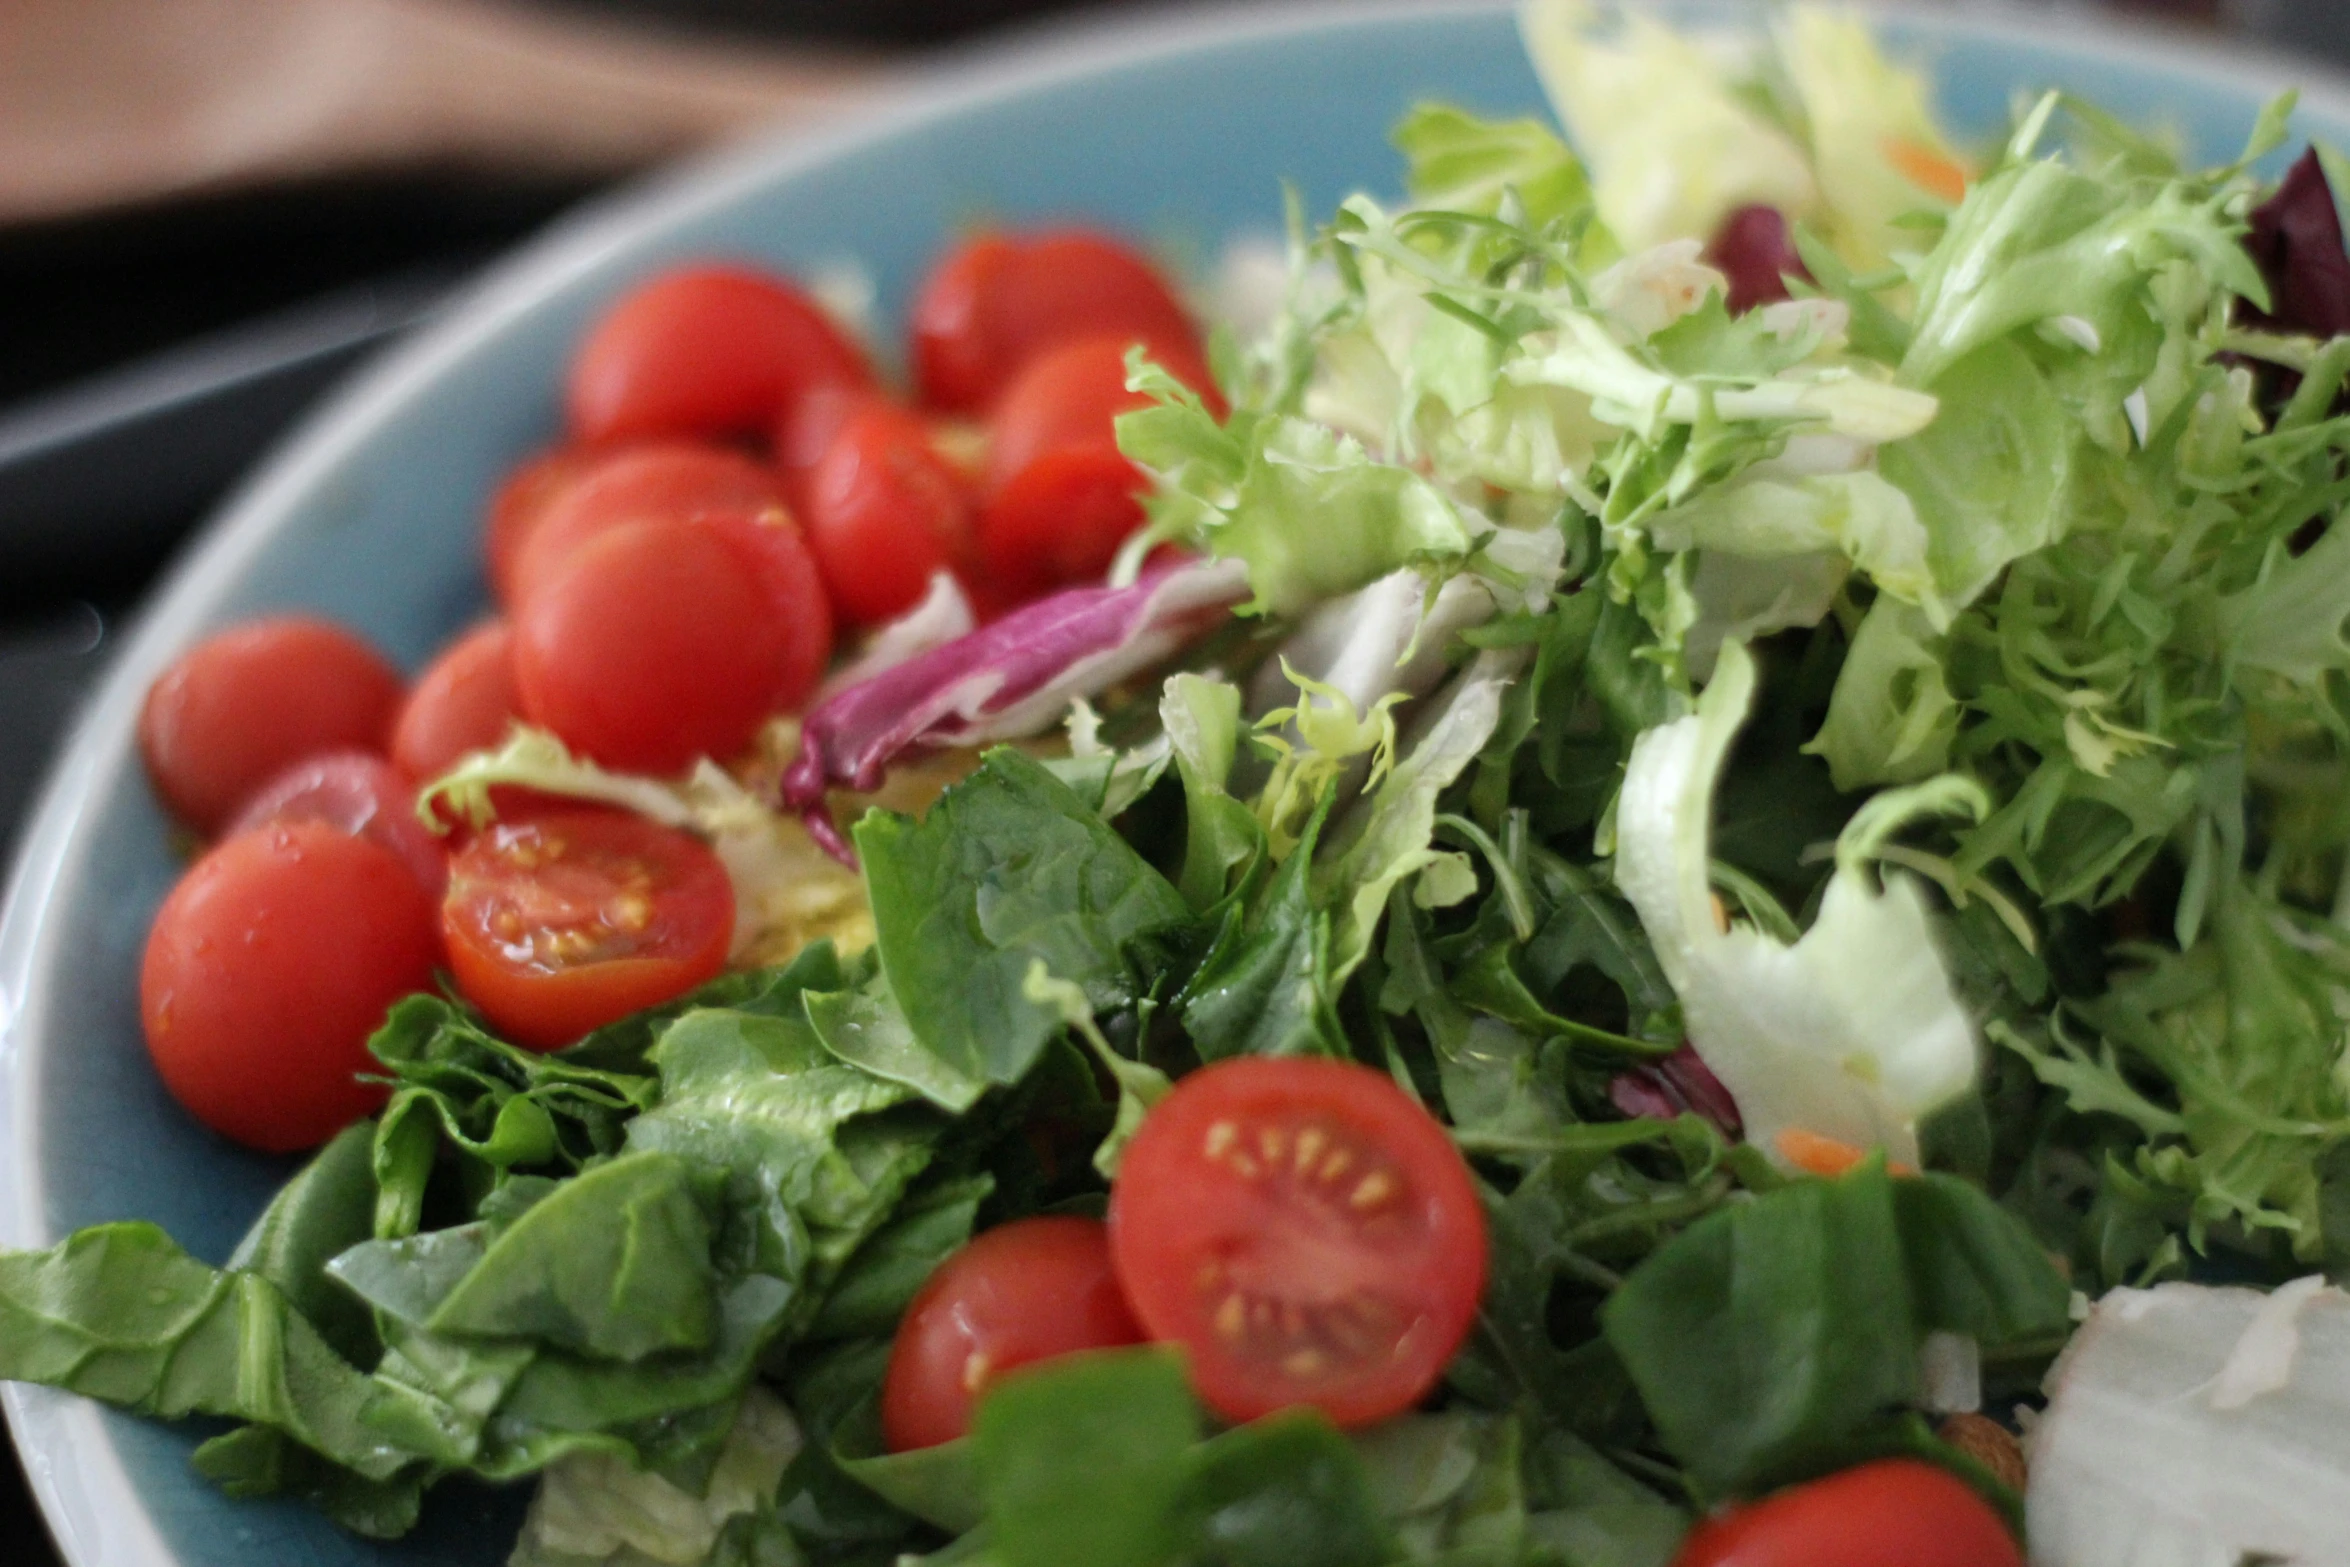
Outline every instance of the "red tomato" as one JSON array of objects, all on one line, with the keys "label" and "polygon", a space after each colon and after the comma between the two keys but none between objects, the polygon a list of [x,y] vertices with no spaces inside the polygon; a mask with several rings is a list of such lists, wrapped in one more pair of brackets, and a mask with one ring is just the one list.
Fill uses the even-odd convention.
[{"label": "red tomato", "polygon": [[1157,344],[1194,346],[1197,337],[1186,313],[1156,269],[1136,252],[1101,233],[1070,229],[1018,236],[983,235],[950,252],[925,280],[912,306],[913,352],[918,390],[924,402],[944,410],[974,412],[987,407],[1029,359],[1044,349],[1079,336],[1109,333]]},{"label": "red tomato", "polygon": [[1197,1392],[1220,1415],[1238,1422],[1300,1404],[1318,1408],[1341,1426],[1364,1425],[1408,1409],[1433,1386],[1471,1324],[1486,1277],[1487,1240],[1474,1182],[1444,1128],[1382,1073],[1327,1059],[1250,1057],[1214,1063],[1182,1079],[1145,1120],[1124,1154],[1108,1218],[1114,1262],[1127,1298],[1151,1337],[1184,1346]]},{"label": "red tomato", "polygon": [[577,478],[609,454],[587,446],[554,447],[525,461],[504,479],[492,498],[485,525],[484,550],[486,566],[495,595],[502,603],[513,601],[512,571],[525,543],[542,518],[547,506]]},{"label": "red tomato", "polygon": [[1673,1567],[2022,1567],[2018,1548],[1998,1514],[1964,1483],[1945,1470],[1915,1459],[1887,1459],[1859,1466],[1731,1510],[1704,1521],[1682,1544]]},{"label": "red tomato", "polygon": [[224,836],[239,836],[276,824],[306,821],[323,823],[349,835],[367,839],[397,856],[433,900],[439,899],[446,881],[447,853],[441,839],[423,825],[415,811],[415,790],[408,780],[381,758],[364,752],[336,752],[297,763],[255,794]]},{"label": "red tomato", "polygon": [[328,751],[350,749],[380,751],[401,698],[401,677],[384,659],[351,633],[316,618],[291,616],[254,621],[214,635],[183,655],[150,688],[141,716],[138,735],[150,777],[167,806],[187,824],[208,835],[230,818],[256,789],[299,760]]},{"label": "red tomato", "polygon": [[919,604],[936,572],[959,564],[970,543],[970,505],[961,476],[935,449],[928,426],[914,414],[873,398],[842,420],[828,449],[808,473],[801,489],[803,520],[833,606],[844,619],[863,625],[887,620]]},{"label": "red tomato", "polygon": [[908,1307],[895,1336],[881,1394],[880,1410],[885,1443],[892,1452],[934,1446],[966,1434],[977,1398],[993,1379],[1017,1367],[1063,1354],[1138,1343],[1143,1336],[1118,1288],[1103,1224],[1079,1217],[1040,1217],[1012,1222],[981,1234],[941,1264]]},{"label": "red tomato", "polygon": [[458,989],[506,1036],[532,1049],[556,1049],[603,1025],[678,996],[716,975],[724,965],[734,922],[734,897],[722,864],[700,841],[627,812],[558,808],[515,822],[499,822],[473,838],[453,856],[440,922]]},{"label": "red tomato", "polygon": [[[1058,586],[1098,578],[1106,571],[1124,540],[1144,522],[1145,475],[1117,450],[1114,426],[1116,415],[1149,404],[1147,395],[1126,390],[1125,340],[1099,334],[1063,344],[1036,357],[1020,372],[999,400],[990,422],[989,495],[978,528],[983,574],[1014,597],[1032,597]],[[1169,372],[1215,398],[1205,365],[1190,348],[1160,355]]]},{"label": "red tomato", "polygon": [[520,605],[582,545],[614,526],[633,521],[673,521],[717,514],[782,508],[782,491],[772,472],[736,451],[684,442],[667,442],[606,452],[580,467],[542,506],[537,523],[518,544],[509,575],[509,605]]},{"label": "red tomato", "polygon": [[378,1069],[365,1044],[392,1001],[431,986],[439,947],[432,901],[397,854],[322,821],[291,821],[226,839],[193,865],[158,910],[144,954],[140,990],[146,1043],[165,1084],[184,1107],[214,1129],[249,1146],[279,1152],[314,1146],[382,1104],[386,1090],[356,1079]]},{"label": "red tomato", "polygon": [[421,784],[438,776],[467,753],[501,744],[520,710],[513,670],[513,635],[505,620],[492,620],[471,630],[444,649],[416,680],[397,718],[391,737],[390,758],[411,779]]},{"label": "red tomato", "polygon": [[[515,624],[514,672],[524,714],[597,762],[631,771],[673,774],[703,756],[728,757],[745,749],[766,717],[790,699],[802,637],[779,610],[762,555],[751,547],[748,518],[727,530],[704,518],[693,522],[639,522],[619,524],[581,548],[521,606]],[[812,570],[807,584],[815,616],[825,612]]]},{"label": "red tomato", "polygon": [[813,387],[830,384],[869,385],[873,375],[863,352],[815,301],[785,281],[747,268],[705,265],[676,268],[642,284],[611,307],[583,342],[572,364],[566,388],[572,433],[585,442],[677,435],[711,436],[768,431],[779,416]]},{"label": "red tomato", "polygon": [[831,659],[835,627],[816,557],[802,528],[783,510],[767,507],[756,514],[714,515],[703,522],[742,550],[753,566],[755,577],[765,595],[769,613],[782,633],[783,649],[778,682],[770,698],[770,711],[789,712],[801,708],[815,691]]}]

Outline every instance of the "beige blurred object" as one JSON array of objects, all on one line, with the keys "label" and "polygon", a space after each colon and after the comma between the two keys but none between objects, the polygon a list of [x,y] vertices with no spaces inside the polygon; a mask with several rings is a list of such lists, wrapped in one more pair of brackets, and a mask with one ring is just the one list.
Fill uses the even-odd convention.
[{"label": "beige blurred object", "polygon": [[768,123],[823,116],[867,89],[878,69],[873,61],[850,55],[694,40],[492,0],[0,0],[0,222],[41,218],[288,177],[436,162],[556,173],[630,169]]}]

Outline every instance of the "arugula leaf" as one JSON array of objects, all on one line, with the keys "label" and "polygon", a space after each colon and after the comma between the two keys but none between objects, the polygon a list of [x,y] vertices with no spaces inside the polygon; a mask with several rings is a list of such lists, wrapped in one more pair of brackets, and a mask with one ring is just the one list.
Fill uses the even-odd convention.
[{"label": "arugula leaf", "polygon": [[1034,761],[1011,749],[997,749],[968,780],[951,788],[920,823],[876,811],[858,825],[855,836],[871,890],[883,973],[917,1039],[958,1074],[998,1084],[1018,1081],[1062,1024],[1057,1014],[1022,994],[1028,966],[1040,958],[1054,975],[1082,986],[1098,1012],[1130,1006],[1149,991],[1153,978],[1197,935],[1196,917],[1178,892],[1065,786]]}]

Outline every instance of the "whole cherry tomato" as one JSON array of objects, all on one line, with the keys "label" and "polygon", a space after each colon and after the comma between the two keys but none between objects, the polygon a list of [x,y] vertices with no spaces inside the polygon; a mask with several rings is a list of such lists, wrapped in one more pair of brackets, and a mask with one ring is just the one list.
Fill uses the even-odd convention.
[{"label": "whole cherry tomato", "polygon": [[809,295],[784,280],[743,266],[701,265],[676,268],[640,285],[614,304],[589,333],[571,365],[565,396],[573,435],[588,443],[665,436],[765,435],[793,403],[819,385],[870,385],[873,375],[862,350]]},{"label": "whole cherry tomato", "polygon": [[1071,1352],[1138,1343],[1143,1338],[1114,1277],[1104,1226],[1092,1219],[1049,1216],[1015,1221],[979,1235],[940,1265],[910,1304],[893,1341],[879,1406],[886,1445],[894,1452],[934,1446],[966,1434],[978,1397],[993,1379],[1017,1367]]},{"label": "whole cherry tomato", "polygon": [[484,559],[494,594],[502,604],[513,602],[513,570],[524,543],[536,529],[548,504],[576,479],[610,454],[590,446],[560,446],[541,452],[510,471],[494,493],[485,518]]},{"label": "whole cherry tomato", "polygon": [[190,867],[156,914],[141,967],[140,996],[146,1043],[164,1083],[187,1110],[222,1134],[259,1149],[285,1152],[314,1146],[382,1104],[386,1089],[358,1078],[379,1069],[365,1045],[393,1001],[431,986],[439,949],[434,905],[409,865],[391,850],[322,820],[283,821],[226,839]]},{"label": "whole cherry tomato", "polygon": [[1100,232],[1065,228],[1022,235],[982,234],[950,252],[926,278],[912,306],[913,354],[918,393],[930,406],[953,412],[978,412],[987,408],[1029,359],[1045,349],[1078,337],[1107,333],[1159,345],[1197,345],[1191,320],[1158,270],[1131,248]]},{"label": "whole cherry tomato", "polygon": [[519,713],[519,696],[513,672],[513,635],[505,620],[491,620],[467,632],[440,652],[414,683],[392,728],[391,761],[414,782],[422,784],[442,774],[464,754],[500,745]]},{"label": "whole cherry tomato", "polygon": [[1328,1059],[1243,1057],[1209,1065],[1187,1076],[1151,1111],[1124,1152],[1107,1220],[1117,1274],[1137,1318],[1152,1338],[1184,1346],[1195,1388],[1216,1413],[1240,1422],[1296,1405],[1313,1406],[1344,1427],[1372,1423],[1411,1408],[1436,1383],[1471,1324],[1486,1277],[1488,1247],[1481,1207],[1468,1168],[1442,1125],[1381,1072]]},{"label": "whole cherry tomato", "polygon": [[833,606],[842,619],[862,625],[888,620],[920,603],[935,573],[961,565],[970,543],[971,505],[962,476],[936,451],[928,425],[911,412],[871,398],[841,421],[828,448],[807,474],[801,489],[801,515]]},{"label": "whole cherry tomato", "polygon": [[535,524],[518,543],[509,573],[509,605],[519,605],[585,543],[619,524],[642,521],[680,521],[723,513],[756,512],[784,507],[781,486],[772,471],[733,450],[690,442],[666,441],[611,450],[581,465],[542,502]]},{"label": "whole cherry tomato", "polygon": [[1689,1536],[1674,1559],[1674,1567],[2021,1567],[2021,1554],[2000,1516],[1969,1487],[1945,1470],[1915,1459],[1888,1459],[1869,1463],[1794,1487],[1706,1520]]},{"label": "whole cherry tomato", "polygon": [[577,808],[548,810],[483,829],[454,854],[440,922],[458,989],[506,1036],[530,1048],[557,1049],[596,1028],[676,997],[715,976],[724,965],[736,914],[731,885],[717,857],[696,839],[628,812]]},{"label": "whole cherry tomato", "polygon": [[399,672],[359,638],[327,622],[303,615],[253,621],[213,635],[180,657],[150,688],[139,722],[139,743],[152,781],[171,812],[201,833],[210,834],[233,816],[257,789],[297,761],[329,751],[359,749],[381,752],[402,695]]},{"label": "whole cherry tomato", "polygon": [[438,899],[446,882],[447,850],[440,838],[424,826],[416,812],[416,792],[409,780],[379,756],[362,752],[334,752],[300,762],[261,787],[223,836],[238,836],[278,824],[302,821],[320,822],[383,847],[398,857],[434,901]]}]

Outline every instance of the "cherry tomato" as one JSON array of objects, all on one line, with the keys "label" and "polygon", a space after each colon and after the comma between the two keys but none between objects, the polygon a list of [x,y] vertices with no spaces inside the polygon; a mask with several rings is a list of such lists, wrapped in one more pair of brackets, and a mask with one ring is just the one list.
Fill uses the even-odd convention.
[{"label": "cherry tomato", "polygon": [[981,1234],[941,1264],[909,1305],[893,1342],[879,1404],[885,1442],[892,1452],[934,1446],[965,1435],[978,1397],[993,1379],[1017,1367],[1071,1352],[1135,1344],[1143,1337],[1117,1285],[1103,1224],[1080,1217],[1040,1217],[1016,1221]]},{"label": "cherry tomato", "polygon": [[1871,1462],[1791,1489],[1707,1519],[1685,1540],[1673,1567],[2022,1567],[2018,1548],[1998,1514],[1964,1483],[1945,1470],[1912,1458]]},{"label": "cherry tomato", "polygon": [[440,919],[451,969],[461,992],[507,1037],[534,1049],[556,1049],[605,1024],[674,998],[715,976],[724,965],[735,917],[733,894],[723,867],[709,848],[689,836],[625,812],[573,808],[495,823],[455,853]]},{"label": "cherry tomato", "polygon": [[831,659],[835,627],[816,557],[803,530],[785,511],[770,507],[753,514],[714,515],[702,522],[740,549],[751,562],[769,609],[783,635],[783,653],[777,685],[770,698],[771,711],[788,712],[801,708],[816,689]]},{"label": "cherry tomato", "polygon": [[432,901],[408,866],[391,850],[322,821],[286,821],[226,839],[194,864],[162,904],[150,932],[140,975],[145,1037],[156,1067],[175,1098],[208,1126],[246,1145],[279,1153],[314,1146],[384,1102],[384,1087],[357,1081],[357,1074],[379,1070],[365,1046],[392,1001],[431,986],[439,947]]},{"label": "cherry tomato", "polygon": [[809,296],[781,279],[742,267],[704,265],[677,268],[642,284],[612,306],[586,338],[573,361],[567,385],[568,416],[575,437],[591,442],[673,435],[714,436],[767,431],[785,410],[813,387],[829,384],[870,385],[873,375],[862,351]]},{"label": "cherry tomato", "polygon": [[1183,1345],[1202,1401],[1238,1422],[1296,1405],[1313,1405],[1343,1427],[1367,1424],[1410,1408],[1433,1386],[1471,1324],[1486,1277],[1487,1240],[1474,1182],[1444,1128],[1382,1073],[1327,1059],[1250,1057],[1214,1063],[1182,1079],[1147,1117],[1125,1152],[1107,1218],[1115,1266],[1127,1298],[1151,1337]]},{"label": "cherry tomato", "polygon": [[927,425],[914,414],[873,398],[842,420],[828,449],[808,473],[801,490],[803,520],[833,606],[845,620],[865,624],[887,620],[919,604],[936,572],[959,564],[970,543],[970,505],[961,476],[935,449]]},{"label": "cherry tomato", "polygon": [[[1027,598],[1066,584],[1098,578],[1106,571],[1124,540],[1144,522],[1145,475],[1117,450],[1114,423],[1118,414],[1149,404],[1147,395],[1126,390],[1126,341],[1114,335],[1096,335],[1061,344],[1033,358],[1005,390],[990,419],[989,494],[978,528],[983,575],[1016,598]],[[1190,348],[1160,355],[1169,371],[1212,398],[1215,394],[1204,364]]]},{"label": "cherry tomato", "polygon": [[323,752],[348,749],[381,750],[402,695],[398,671],[357,637],[320,619],[291,616],[251,622],[216,634],[181,656],[150,688],[141,716],[138,735],[150,777],[167,806],[187,824],[208,835],[236,813],[255,790],[295,762]]},{"label": "cherry tomato", "polygon": [[[693,522],[635,522],[618,525],[582,547],[520,609],[515,625],[514,670],[523,713],[599,763],[635,772],[676,773],[701,756],[728,757],[747,747],[764,719],[789,700],[800,639],[779,609],[761,556],[750,546],[749,518],[729,530],[703,518]],[[825,615],[822,595],[810,570],[808,614]]]},{"label": "cherry tomato", "polygon": [[423,825],[415,810],[415,790],[411,783],[381,758],[365,752],[336,752],[299,762],[257,791],[223,836],[239,836],[276,824],[304,821],[324,823],[350,835],[367,839],[397,856],[433,900],[438,901],[446,882],[447,854],[441,839]]},{"label": "cherry tomato", "polygon": [[737,451],[685,442],[665,442],[605,452],[582,466],[542,503],[537,522],[519,542],[509,574],[509,605],[521,604],[584,543],[622,522],[671,521],[716,514],[781,508],[781,488],[772,472]]},{"label": "cherry tomato", "polygon": [[390,750],[392,761],[411,779],[421,784],[438,776],[465,754],[501,744],[519,713],[519,699],[513,672],[513,635],[505,620],[491,620],[466,633],[443,650],[416,680],[394,724]]},{"label": "cherry tomato", "polygon": [[1161,345],[1195,345],[1196,335],[1188,316],[1156,269],[1132,249],[1102,234],[1069,228],[1020,236],[982,235],[951,251],[925,280],[912,306],[913,354],[918,390],[925,403],[950,411],[976,412],[987,407],[1029,359],[1044,349],[1079,336],[1108,333]]},{"label": "cherry tomato", "polygon": [[568,446],[549,449],[525,461],[504,479],[494,494],[486,518],[484,542],[485,562],[495,596],[503,603],[513,601],[512,572],[523,545],[536,528],[549,503],[608,454],[587,446]]}]

